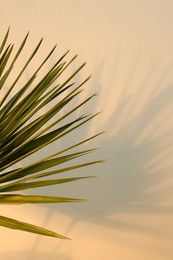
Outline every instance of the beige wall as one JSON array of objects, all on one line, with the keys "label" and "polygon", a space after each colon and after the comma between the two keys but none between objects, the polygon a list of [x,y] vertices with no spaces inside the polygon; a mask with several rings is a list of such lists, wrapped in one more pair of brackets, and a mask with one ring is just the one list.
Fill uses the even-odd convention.
[{"label": "beige wall", "polygon": [[[5,260],[45,259],[72,260],[106,260],[128,260],[132,259],[167,260],[173,258],[173,159],[173,121],[172,117],[173,107],[173,14],[173,2],[168,0],[164,1],[158,0],[112,0],[105,1],[91,0],[87,1],[71,0],[35,0],[25,1],[20,0],[10,1],[1,1],[0,30],[1,37],[10,25],[11,29],[10,40],[18,45],[28,30],[30,30],[28,52],[43,35],[44,41],[38,60],[57,42],[59,47],[53,59],[57,58],[60,52],[70,48],[72,54],[79,53],[79,62],[87,61],[87,65],[81,76],[94,74],[89,84],[88,92],[96,91],[100,94],[92,107],[94,111],[103,110],[102,114],[90,127],[87,134],[102,130],[108,131],[96,144],[102,147],[98,153],[100,157],[109,159],[104,165],[84,170],[85,174],[94,174],[100,177],[94,180],[64,186],[59,190],[60,194],[79,196],[89,198],[89,202],[81,205],[41,207],[42,206],[1,207],[1,214],[16,217],[52,228],[71,237],[73,241],[63,242],[50,238],[41,238],[37,236],[0,228],[1,238],[0,259]],[[56,188],[46,191],[50,194],[57,194]]]}]

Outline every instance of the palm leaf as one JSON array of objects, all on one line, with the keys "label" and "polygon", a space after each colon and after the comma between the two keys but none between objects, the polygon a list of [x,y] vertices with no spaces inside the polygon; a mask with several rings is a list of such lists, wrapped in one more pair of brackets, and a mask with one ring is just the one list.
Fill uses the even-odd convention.
[{"label": "palm leaf", "polygon": [[17,195],[11,194],[9,195],[0,195],[0,204],[11,204],[15,205],[20,204],[25,204],[29,203],[33,204],[44,203],[59,203],[70,202],[83,201],[83,199],[69,198],[63,197],[45,196],[31,196]]},{"label": "palm leaf", "polygon": [[91,178],[91,176],[89,177],[80,177],[72,178],[54,179],[42,181],[38,181],[26,182],[18,183],[4,187],[0,187],[0,191],[3,192],[16,191],[30,189],[41,187],[53,185],[65,183],[70,182],[87,178]]},{"label": "palm leaf", "polygon": [[[88,178],[89,177],[49,178],[60,173],[67,172],[103,162],[103,160],[88,161],[80,164],[76,163],[67,167],[60,168],[61,165],[68,162],[75,161],[75,159],[93,152],[96,148],[85,149],[81,148],[83,144],[90,142],[102,133],[99,133],[88,138],[84,138],[66,147],[63,147],[45,157],[26,164],[20,168],[17,168],[16,164],[27,158],[30,161],[29,157],[53,142],[64,138],[77,130],[95,117],[98,113],[93,115],[85,114],[80,114],[80,108],[85,106],[95,95],[95,93],[78,104],[76,102],[82,91],[81,87],[90,79],[90,76],[77,85],[75,82],[75,77],[84,67],[85,63],[81,64],[76,70],[67,76],[65,80],[61,83],[61,76],[74,61],[78,57],[76,55],[66,62],[69,51],[66,51],[48,71],[36,82],[38,74],[49,59],[57,47],[55,45],[28,80],[18,88],[17,84],[30,64],[35,58],[41,46],[43,39],[40,40],[13,81],[6,89],[7,81],[10,77],[12,71],[27,44],[29,33],[27,33],[13,57],[14,48],[14,44],[8,44],[9,28],[0,46],[0,90],[2,91],[0,101],[0,200],[0,204],[13,205],[27,203],[55,203],[78,202],[83,201],[83,199],[54,196],[34,195],[26,195],[12,192],[17,192],[40,187],[46,187],[50,185],[57,185]],[[0,215],[0,225],[4,227],[25,231],[48,236],[56,237],[65,239],[66,237],[60,235],[55,232],[27,223],[23,222]],[[56,167],[56,169],[49,171],[51,167]],[[45,113],[41,112],[44,107]]]},{"label": "palm leaf", "polygon": [[27,223],[23,222],[10,218],[4,217],[5,216],[0,216],[0,225],[7,228],[15,229],[28,232],[34,233],[42,235],[54,237],[62,239],[68,239],[68,238],[57,233],[40,227]]}]

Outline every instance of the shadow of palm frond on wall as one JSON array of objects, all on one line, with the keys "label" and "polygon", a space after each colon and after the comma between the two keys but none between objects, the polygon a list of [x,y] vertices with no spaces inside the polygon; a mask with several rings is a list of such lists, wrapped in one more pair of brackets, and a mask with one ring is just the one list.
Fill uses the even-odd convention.
[{"label": "shadow of palm frond on wall", "polygon": [[[102,119],[98,118],[98,124],[107,126],[107,132],[100,142],[102,147],[98,152],[97,156],[109,159],[106,163],[100,167],[92,169],[92,173],[100,177],[87,182],[75,183],[67,188],[69,194],[78,194],[84,197],[88,198],[88,202],[82,205],[59,205],[55,208],[50,210],[45,223],[48,222],[49,218],[56,210],[64,213],[72,217],[72,221],[67,231],[68,234],[78,221],[84,221],[117,229],[127,230],[131,232],[143,233],[148,236],[160,236],[163,238],[173,240],[173,230],[166,231],[161,229],[138,223],[122,220],[119,216],[123,215],[128,217],[129,214],[143,216],[153,215],[157,218],[158,215],[173,214],[173,205],[166,205],[165,202],[172,195],[172,166],[170,158],[172,154],[173,135],[171,117],[173,109],[173,84],[164,87],[164,80],[173,67],[171,65],[160,77],[157,83],[154,84],[148,93],[144,103],[141,99],[146,93],[153,74],[157,73],[158,59],[152,66],[150,70],[143,80],[143,84],[139,87],[138,92],[134,94],[129,94],[133,78],[136,72],[136,68],[140,61],[140,55],[136,60],[119,99],[109,120],[101,124]],[[90,128],[85,128],[80,134],[91,132]],[[105,102],[102,107],[104,110],[109,99],[104,96]],[[91,170],[83,169],[82,174],[88,174]],[[64,192],[64,187],[60,187],[59,192]],[[100,78],[96,72],[95,78]],[[95,82],[95,87],[101,85]],[[169,185],[163,185],[167,181]],[[109,218],[114,215],[116,218]]]}]

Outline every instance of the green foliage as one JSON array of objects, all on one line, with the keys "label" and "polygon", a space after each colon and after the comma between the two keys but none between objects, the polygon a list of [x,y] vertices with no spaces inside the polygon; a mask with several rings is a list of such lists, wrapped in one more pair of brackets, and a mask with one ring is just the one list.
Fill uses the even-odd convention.
[{"label": "green foliage", "polygon": [[[58,173],[66,172],[102,162],[102,160],[85,162],[80,164],[77,163],[67,167],[61,167],[61,164],[69,162],[96,150],[94,149],[82,149],[82,145],[92,140],[101,133],[82,140],[54,153],[19,168],[15,165],[50,144],[62,138],[67,138],[69,134],[81,127],[97,115],[80,115],[80,108],[92,99],[95,95],[90,96],[80,103],[75,101],[79,96],[81,92],[81,87],[88,81],[90,76],[78,85],[72,81],[85,65],[85,63],[80,66],[61,83],[57,83],[60,77],[74,61],[78,55],[75,55],[69,62],[63,61],[69,52],[64,53],[59,59],[37,83],[36,81],[37,75],[45,64],[50,58],[56,47],[54,47],[29,79],[23,84],[17,85],[20,81],[21,77],[26,70],[38,51],[42,43],[42,39],[35,48],[22,68],[10,86],[6,90],[7,81],[20,55],[26,44],[29,34],[27,34],[13,58],[13,44],[7,44],[9,30],[8,30],[0,46],[0,89],[2,92],[0,98],[0,197],[0,204],[14,205],[28,203],[61,203],[81,201],[81,199],[49,196],[24,195],[15,192],[51,185],[56,185],[70,182],[86,178],[86,177],[57,178]],[[60,238],[67,238],[49,230],[13,219],[2,216],[0,216],[0,225],[9,228]],[[50,167],[56,167],[56,170],[48,171]],[[48,106],[53,102],[53,107]],[[76,151],[70,151],[74,149],[80,149]],[[44,107],[45,113],[41,112]],[[72,108],[68,105],[72,103]],[[75,115],[72,120],[71,115]],[[56,176],[53,180],[52,176]]]}]

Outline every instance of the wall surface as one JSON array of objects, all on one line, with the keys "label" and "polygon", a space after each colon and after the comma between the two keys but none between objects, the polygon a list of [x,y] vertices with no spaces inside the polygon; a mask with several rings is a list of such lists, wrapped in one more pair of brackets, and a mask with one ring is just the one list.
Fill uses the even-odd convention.
[{"label": "wall surface", "polygon": [[[104,165],[96,166],[82,170],[83,174],[96,175],[97,178],[65,185],[58,188],[39,190],[47,194],[84,197],[90,200],[83,204],[44,206],[1,206],[2,215],[14,217],[53,229],[72,238],[69,242],[0,228],[1,238],[0,259],[5,260],[41,260],[53,259],[64,260],[106,260],[137,260],[173,260],[173,127],[173,33],[173,1],[150,0],[109,0],[105,1],[93,0],[86,1],[76,0],[36,0],[24,1],[20,0],[10,1],[1,1],[0,30],[1,39],[10,25],[10,41],[18,45],[28,31],[30,31],[28,50],[24,55],[23,60],[43,36],[44,38],[43,46],[40,52],[40,60],[58,42],[58,47],[52,61],[56,60],[63,51],[70,48],[72,55],[78,52],[79,56],[76,66],[86,60],[87,64],[81,75],[83,77],[93,74],[92,78],[88,84],[85,94],[96,92],[100,94],[91,106],[92,111],[104,111],[87,129],[80,130],[79,135],[88,136],[99,131],[105,130],[106,134],[95,141],[96,146],[101,146],[100,150],[94,156],[108,159]],[[32,69],[27,71],[26,77],[32,73]]]}]

